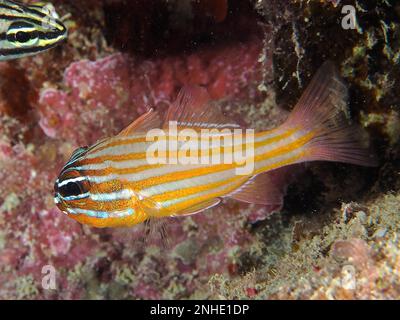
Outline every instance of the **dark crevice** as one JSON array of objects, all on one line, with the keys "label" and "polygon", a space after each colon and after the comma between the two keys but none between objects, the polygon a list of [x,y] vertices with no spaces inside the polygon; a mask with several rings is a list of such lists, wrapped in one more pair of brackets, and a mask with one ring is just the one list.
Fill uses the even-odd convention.
[{"label": "dark crevice", "polygon": [[258,23],[261,18],[257,13],[250,1],[236,0],[229,1],[226,16],[221,13],[223,6],[214,8],[215,3],[226,2],[218,0],[214,2],[206,1],[179,1],[171,2],[152,0],[154,1],[141,1],[119,2],[104,5],[105,25],[104,32],[107,40],[116,50],[149,57],[190,52],[202,46],[223,44],[235,41],[245,41],[254,34],[261,33],[261,29]]}]

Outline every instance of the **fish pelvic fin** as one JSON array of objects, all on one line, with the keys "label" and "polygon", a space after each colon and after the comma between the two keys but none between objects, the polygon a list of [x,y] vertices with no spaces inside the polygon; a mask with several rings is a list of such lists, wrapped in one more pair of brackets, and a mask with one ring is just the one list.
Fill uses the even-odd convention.
[{"label": "fish pelvic fin", "polygon": [[331,161],[348,163],[365,166],[377,166],[378,163],[376,158],[369,148],[364,146],[364,141],[361,128],[350,123],[349,110],[347,104],[348,90],[332,61],[327,61],[321,67],[313,78],[292,112],[283,126],[289,128],[299,128],[302,132],[311,134],[313,138],[306,144],[306,151],[303,161]]}]

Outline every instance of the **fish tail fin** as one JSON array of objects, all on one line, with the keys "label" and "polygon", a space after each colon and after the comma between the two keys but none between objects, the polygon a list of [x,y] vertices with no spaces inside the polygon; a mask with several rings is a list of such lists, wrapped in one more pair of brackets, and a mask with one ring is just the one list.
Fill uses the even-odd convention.
[{"label": "fish tail fin", "polygon": [[300,128],[301,133],[312,133],[312,138],[305,146],[305,161],[334,161],[366,166],[377,166],[377,160],[374,154],[370,151],[368,147],[363,146],[363,141],[362,130],[358,126],[349,124],[349,112],[347,104],[348,91],[333,63],[329,61],[323,64],[312,80],[287,120],[283,126],[289,128]]}]

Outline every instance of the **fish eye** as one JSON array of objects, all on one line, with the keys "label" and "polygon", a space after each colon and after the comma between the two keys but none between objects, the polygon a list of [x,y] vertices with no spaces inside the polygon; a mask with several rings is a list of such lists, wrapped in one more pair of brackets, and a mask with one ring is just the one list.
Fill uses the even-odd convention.
[{"label": "fish eye", "polygon": [[31,37],[30,33],[21,31],[19,31],[15,34],[15,38],[17,42],[24,43],[28,42],[31,38]]},{"label": "fish eye", "polygon": [[62,197],[66,198],[69,197],[78,196],[84,194],[88,192],[87,184],[83,181],[71,181],[67,183],[60,186],[59,187],[56,183],[55,188],[55,192],[59,193]]},{"label": "fish eye", "polygon": [[78,195],[82,193],[82,187],[80,183],[78,182],[70,182],[66,184],[59,188],[59,192],[63,197],[74,196]]}]

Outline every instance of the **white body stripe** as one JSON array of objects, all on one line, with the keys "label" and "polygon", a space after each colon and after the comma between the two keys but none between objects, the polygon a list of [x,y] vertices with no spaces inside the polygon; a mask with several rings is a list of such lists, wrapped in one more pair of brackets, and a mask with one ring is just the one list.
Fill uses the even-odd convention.
[{"label": "white body stripe", "polygon": [[198,192],[183,197],[179,197],[165,201],[162,202],[162,206],[167,209],[168,209],[172,206],[176,205],[182,202],[200,197],[211,193],[215,193],[219,192],[224,193],[225,190],[233,187],[233,186],[238,184],[238,182],[226,182],[226,183],[222,185],[217,187],[211,188],[210,189]]},{"label": "white body stripe", "polygon": [[141,159],[139,160],[135,160],[115,161],[107,160],[101,163],[88,164],[76,167],[74,167],[75,170],[80,171],[91,170],[89,171],[96,170],[103,170],[109,168],[119,169],[136,168],[141,166],[148,165],[148,163],[147,159]]},{"label": "white body stripe", "polygon": [[[121,174],[112,173],[107,175],[92,175],[88,176],[89,181],[96,183],[102,183],[118,179],[122,179],[131,182],[137,182],[159,176],[176,172],[180,172],[189,170],[193,170],[210,166],[205,164],[197,164],[183,165],[179,164],[169,164],[159,167],[144,170],[140,172]],[[296,137],[290,136],[270,145],[268,144],[255,149],[255,156],[263,155],[285,146],[294,141],[294,139],[300,137],[296,135]],[[121,162],[109,162],[120,169],[124,168],[128,169],[129,163],[133,163],[132,168],[140,167],[143,163],[147,164],[146,158],[139,160],[128,160]],[[105,163],[99,164],[91,164],[79,167],[79,168],[91,170],[101,170],[107,167]],[[282,157],[278,156],[273,158],[265,160],[261,163],[255,163],[255,169],[261,166],[265,166],[270,160],[270,163],[279,161]],[[243,153],[237,150],[236,155],[240,155]],[[122,164],[122,168],[118,167],[118,163]],[[232,176],[236,173],[232,170]],[[282,156],[288,155],[286,152]],[[203,158],[204,162],[207,158]],[[292,152],[288,154],[292,155]]]},{"label": "white body stripe", "polygon": [[90,193],[88,192],[86,193],[84,193],[77,195],[70,196],[64,197],[61,195],[60,196],[62,199],[68,201],[73,200],[77,200],[86,198],[90,196]]},{"label": "white body stripe", "polygon": [[208,185],[208,184],[232,178],[235,174],[234,169],[230,169],[221,172],[213,173],[208,174],[196,177],[192,177],[185,179],[180,179],[182,180],[160,184],[141,190],[141,194],[146,197],[150,197],[161,194],[167,192],[174,191],[186,188],[195,186]]},{"label": "white body stripe", "polygon": [[123,200],[127,200],[131,199],[134,195],[134,191],[127,189],[123,189],[123,190],[115,192],[107,193],[101,193],[97,194],[97,193],[90,194],[90,196],[91,200],[96,201],[103,202],[114,201]]},{"label": "white body stripe", "polygon": [[[148,149],[150,145],[155,143],[151,141],[145,142],[134,142],[129,144],[125,144],[113,146],[97,151],[95,150],[101,148],[105,145],[113,143],[117,143],[122,141],[126,141],[132,139],[144,138],[144,135],[138,135],[136,136],[119,138],[121,137],[116,137],[104,142],[104,143],[98,145],[96,149],[92,150],[86,156],[87,159],[93,159],[99,157],[122,156],[145,153]],[[254,138],[254,142],[256,143],[268,140],[276,137],[283,133],[283,132],[277,130],[276,132],[263,134]],[[229,139],[228,140],[225,146],[231,146],[235,147],[245,142],[245,131],[243,131],[243,140],[235,143],[229,143],[229,140],[233,141],[233,138]],[[220,137],[221,142],[225,143],[224,136],[229,136],[229,134],[220,134],[218,135],[210,135],[210,137]],[[184,142],[179,141],[178,144],[178,149],[182,146]],[[72,163],[79,159],[76,159],[70,163]],[[200,145],[200,142],[197,144]]]},{"label": "white body stripe", "polygon": [[102,218],[113,218],[124,217],[129,216],[134,214],[134,209],[130,208],[126,210],[109,212],[92,210],[89,210],[77,208],[67,208],[68,213],[75,215],[78,214],[83,214],[91,217]]},{"label": "white body stripe", "polygon": [[[281,166],[282,162],[290,161],[302,152],[303,148],[292,148],[288,151],[283,148],[298,140],[305,133],[297,132],[272,142],[268,141],[283,134],[283,130],[277,130],[271,133],[262,134],[257,136],[255,143],[265,143],[265,145],[256,147],[254,153],[249,153],[245,150],[236,150],[232,157],[233,162],[238,159],[242,160],[244,154],[252,158],[246,160],[254,163],[254,171],[245,176],[238,176],[236,169],[246,164],[223,167],[217,172],[210,172],[217,164],[231,164],[222,162],[214,163],[209,163],[209,158],[212,154],[195,159],[201,163],[183,165],[179,163],[155,164],[150,168],[143,169],[151,164],[146,158],[127,160],[111,160],[106,157],[122,156],[145,155],[147,148],[154,142],[138,142],[112,146],[104,148],[104,146],[141,137],[140,136],[122,137],[116,137],[100,143],[93,149],[74,160],[89,160],[88,164],[79,164],[66,170],[78,170],[86,176],[64,180],[63,184],[70,182],[88,180],[90,184],[99,184],[107,182],[118,181],[133,183],[132,189],[123,189],[118,191],[99,193],[90,193],[90,199],[99,203],[97,209],[102,208],[101,203],[130,199],[139,200],[148,199],[160,208],[172,210],[182,202],[194,200],[197,198],[213,194],[217,197],[222,197],[246,182],[256,171],[266,167],[272,168]],[[68,208],[70,214],[84,214],[90,217],[106,218],[111,217],[123,217],[135,213],[129,208],[120,208],[116,211],[107,212],[100,210],[91,210]],[[245,136],[237,142],[233,139],[219,139],[225,146],[240,145],[246,142]],[[174,197],[158,201],[157,197],[170,192],[177,192]],[[188,177],[181,177],[171,181],[175,173],[180,173],[188,171]],[[138,169],[137,172],[127,173],[118,173],[112,169],[121,170]],[[263,157],[271,153],[272,156],[260,161],[253,161],[253,157]],[[101,163],[90,163],[90,159],[95,159],[99,157],[105,157]],[[201,156],[201,145],[194,143],[194,148]],[[106,185],[102,185],[103,190],[113,190]],[[184,142],[178,142],[178,152],[181,147]],[[162,178],[166,175],[170,176],[167,181]],[[198,170],[205,169],[202,173]],[[90,175],[87,171],[93,171]],[[213,183],[218,184],[212,187]]]},{"label": "white body stripe", "polygon": [[67,179],[58,183],[58,186],[59,188],[71,182],[78,182],[88,180],[88,177],[84,176],[79,176],[81,177],[70,178],[72,179]]}]

